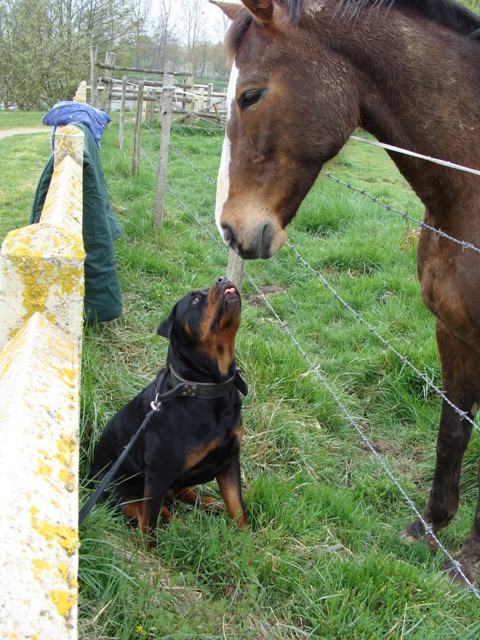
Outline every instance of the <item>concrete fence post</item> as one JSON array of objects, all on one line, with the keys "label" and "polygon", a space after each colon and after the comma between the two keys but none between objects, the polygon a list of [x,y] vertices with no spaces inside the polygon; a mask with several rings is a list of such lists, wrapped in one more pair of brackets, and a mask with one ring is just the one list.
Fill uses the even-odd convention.
[{"label": "concrete fence post", "polygon": [[[60,160],[56,163],[40,222],[11,232],[5,238],[0,254],[0,434],[3,443],[0,449],[0,541],[0,637],[5,639],[30,638],[38,640],[75,640],[77,635],[79,374],[80,367],[84,288],[83,266],[85,257],[82,236],[83,190],[83,152],[79,163],[78,128],[70,126],[57,129],[56,146]],[[75,140],[66,142],[68,130],[72,130]]]},{"label": "concrete fence post", "polygon": [[76,93],[72,101],[84,103],[86,102],[87,87],[87,85],[86,81],[81,81],[78,86]]},{"label": "concrete fence post", "polygon": [[56,168],[66,156],[70,156],[82,169],[83,165],[84,141],[83,131],[73,125],[67,125],[56,129],[55,136],[54,165]]}]

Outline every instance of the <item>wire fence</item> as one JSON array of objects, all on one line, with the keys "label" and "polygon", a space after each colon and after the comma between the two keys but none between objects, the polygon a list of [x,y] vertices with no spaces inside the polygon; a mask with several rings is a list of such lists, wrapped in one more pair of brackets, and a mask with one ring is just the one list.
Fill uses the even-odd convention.
[{"label": "wire fence", "polygon": [[[415,504],[362,429],[321,371],[296,336],[275,310],[264,293],[247,272],[246,277],[252,287],[280,328],[288,337],[304,360],[315,377],[326,389],[348,422],[354,429],[364,444],[373,455],[378,464],[399,492],[407,505],[423,525],[426,535],[433,540],[439,549],[467,586],[469,591],[480,601],[480,593],[463,572],[460,564],[449,552],[436,536],[431,527],[424,519]],[[379,333],[376,328],[346,301],[319,270],[312,267],[295,246],[287,241],[287,246],[302,267],[320,281],[325,288],[342,307],[353,315],[355,319],[367,328],[370,333],[404,365],[410,368],[417,377],[466,421],[472,424],[475,431],[480,431],[480,427],[463,411],[451,402],[441,389],[434,384],[430,376],[420,370],[404,355]],[[321,173],[339,185],[354,191],[367,198],[388,212],[396,214],[413,223],[419,228],[424,228],[460,245],[465,250],[480,252],[480,249],[469,243],[458,240],[441,231],[436,229],[385,203],[367,192],[339,179],[329,172]],[[228,250],[220,239],[216,227],[209,228],[199,216],[195,214],[190,206],[179,196],[171,185],[167,184],[166,190],[182,209],[211,239],[223,251],[228,254]],[[189,167],[211,185],[216,185],[216,179],[203,171],[178,147],[170,143],[169,149]],[[156,165],[141,146],[141,153],[153,171],[157,170]],[[184,112],[211,126],[213,123],[192,112]],[[146,123],[142,124],[151,134],[160,137],[159,132]],[[216,127],[225,127],[214,123]]]}]

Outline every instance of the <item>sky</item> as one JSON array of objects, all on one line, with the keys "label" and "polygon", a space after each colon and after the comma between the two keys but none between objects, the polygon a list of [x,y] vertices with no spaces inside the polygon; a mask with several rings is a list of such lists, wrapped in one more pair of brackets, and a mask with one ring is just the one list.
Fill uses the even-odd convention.
[{"label": "sky", "polygon": [[[202,0],[202,4],[204,5],[205,19],[207,30],[210,37],[213,42],[216,42],[222,39],[219,34],[223,33],[222,25],[223,21],[223,13],[219,8],[212,4],[207,0]],[[159,14],[160,8],[160,3],[156,0],[151,0],[151,5],[152,15],[155,16]],[[239,2],[239,0],[225,0],[229,2]],[[173,0],[173,6],[175,11],[175,0]]]}]

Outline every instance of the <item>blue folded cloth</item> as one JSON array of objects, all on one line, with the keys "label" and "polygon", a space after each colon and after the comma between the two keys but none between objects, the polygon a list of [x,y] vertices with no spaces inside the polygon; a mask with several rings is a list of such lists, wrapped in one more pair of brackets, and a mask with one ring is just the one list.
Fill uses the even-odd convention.
[{"label": "blue folded cloth", "polygon": [[85,103],[69,101],[62,101],[55,104],[53,108],[42,118],[42,124],[54,127],[53,132],[54,133],[56,126],[69,124],[77,122],[82,123],[88,127],[92,134],[98,147],[100,148],[100,138],[111,119],[108,114]]}]

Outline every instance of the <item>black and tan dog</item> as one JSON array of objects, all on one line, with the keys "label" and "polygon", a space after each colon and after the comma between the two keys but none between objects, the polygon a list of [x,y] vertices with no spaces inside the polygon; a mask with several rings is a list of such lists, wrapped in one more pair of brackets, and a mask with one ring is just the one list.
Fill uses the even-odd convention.
[{"label": "black and tan dog", "polygon": [[95,450],[90,476],[99,480],[118,458],[153,407],[155,411],[116,475],[117,480],[110,490],[115,503],[120,506],[130,521],[136,522],[146,534],[152,533],[160,516],[167,522],[171,515],[163,501],[176,495],[180,500],[195,504],[197,500],[206,505],[216,501],[208,497],[198,498],[191,486],[216,479],[229,514],[241,528],[247,525],[241,491],[240,468],[240,451],[243,428],[241,394],[247,394],[247,386],[235,364],[235,338],[240,323],[241,299],[237,288],[225,278],[220,278],[211,288],[192,291],[177,302],[167,319],[160,324],[157,333],[170,340],[166,366],[151,383],[117,413],[107,425]]}]

